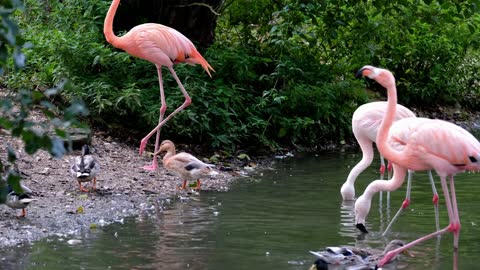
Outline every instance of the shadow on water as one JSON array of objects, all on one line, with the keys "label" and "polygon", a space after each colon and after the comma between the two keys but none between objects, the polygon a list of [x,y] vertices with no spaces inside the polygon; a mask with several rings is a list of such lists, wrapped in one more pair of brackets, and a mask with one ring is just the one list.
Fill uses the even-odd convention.
[{"label": "shadow on water", "polygon": [[[339,190],[349,171],[362,156],[358,154],[331,154],[300,156],[294,159],[278,161],[273,171],[264,171],[260,176],[237,182],[228,193],[204,192],[164,207],[148,216],[126,219],[123,224],[118,223],[93,230],[82,236],[66,238],[59,237],[38,241],[34,245],[2,250],[0,269],[210,269],[214,270],[257,269],[293,270],[308,269],[314,258],[307,251],[337,245],[349,245],[382,249],[388,241],[396,238],[410,241],[433,231],[435,226],[430,185],[426,173],[416,173],[413,180],[411,205],[392,228],[392,233],[385,238],[381,234],[405,197],[405,186],[396,192],[377,195],[372,202],[372,209],[366,221],[370,234],[361,234],[354,227],[353,202],[342,202]],[[460,238],[459,269],[476,269],[477,263],[474,259],[480,251],[480,236],[479,232],[480,212],[476,206],[479,189],[475,184],[478,174],[459,174],[456,183],[462,228]],[[393,269],[429,269],[440,270],[452,268],[452,235],[446,235],[441,238],[429,241],[411,250],[415,257],[411,258],[404,257]],[[359,176],[356,186],[358,196],[367,184],[378,177],[376,163]],[[448,225],[448,217],[440,195],[440,225]],[[70,246],[66,240],[81,237],[82,243]]]}]

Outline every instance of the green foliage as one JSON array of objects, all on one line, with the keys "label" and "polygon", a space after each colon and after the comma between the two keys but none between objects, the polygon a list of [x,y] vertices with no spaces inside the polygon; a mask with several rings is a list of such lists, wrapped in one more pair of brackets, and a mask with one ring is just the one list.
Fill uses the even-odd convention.
[{"label": "green foliage", "polygon": [[[227,2],[221,12],[216,30],[216,43],[203,54],[216,71],[211,80],[199,66],[176,65],[175,70],[193,99],[192,105],[169,121],[162,131],[162,137],[236,151],[238,147],[266,148],[272,150],[288,145],[322,146],[327,141],[337,142],[352,138],[350,127],[352,113],[360,105],[380,95],[368,95],[364,90],[363,81],[356,80],[353,75],[357,69],[366,64],[381,66],[393,71],[397,79],[401,102],[408,106],[427,107],[458,104],[466,108],[474,109],[478,107],[480,98],[476,77],[479,69],[478,35],[479,18],[477,1],[393,1],[365,0],[349,2],[336,0],[322,1],[305,1],[295,0],[269,1],[238,0]],[[20,24],[25,30],[25,39],[33,45],[26,52],[30,64],[22,71],[11,71],[6,78],[9,88],[33,87],[44,89],[67,78],[62,97],[66,102],[80,96],[91,109],[93,122],[107,125],[118,124],[145,133],[157,124],[160,105],[158,83],[155,67],[149,62],[129,56],[124,52],[111,47],[104,39],[102,28],[109,1],[97,0],[81,0],[45,1],[26,0],[26,13],[19,15]],[[170,74],[164,70],[164,81],[169,113],[183,102],[184,98]],[[374,90],[384,95],[384,90],[373,84]]]},{"label": "green foliage", "polygon": [[15,21],[11,17],[16,11],[18,9],[22,8],[22,2],[19,0],[2,0],[0,3],[0,75],[2,75],[10,55],[16,68],[22,68],[25,64],[25,57],[21,50],[24,45],[24,41],[19,34],[19,28]]},{"label": "green foliage", "polygon": [[[19,137],[24,143],[24,150],[27,154],[32,155],[40,149],[46,150],[54,157],[60,158],[67,152],[64,141],[69,141],[69,136],[66,130],[74,125],[79,127],[80,123],[76,120],[76,115],[86,115],[87,111],[83,103],[79,101],[76,101],[66,108],[62,109],[62,115],[58,114],[60,109],[49,101],[53,97],[59,94],[61,87],[49,89],[43,92],[36,91],[24,90],[4,96],[0,102],[0,128],[8,133],[13,137]],[[6,169],[7,181],[0,180],[0,190],[5,187],[6,182],[10,185],[18,192],[20,192],[19,183],[20,178],[18,174],[13,174]],[[7,163],[5,163],[0,160],[0,173],[3,178],[4,166],[10,163],[9,167],[13,167],[17,158],[16,149],[9,145]],[[32,108],[37,106],[48,119],[46,122],[40,122],[32,116]],[[5,202],[5,197],[0,195],[0,202]]]},{"label": "green foliage", "polygon": [[[64,85],[60,83],[58,87],[42,91],[21,90],[16,93],[3,90],[0,101],[0,129],[14,137],[19,137],[24,143],[25,152],[30,155],[41,149],[47,150],[53,157],[60,157],[66,152],[64,140],[68,139],[68,133],[64,130],[77,123],[75,116],[79,114],[86,114],[85,106],[81,102],[77,101],[63,110],[60,118],[59,108],[51,102]],[[20,35],[20,30],[15,21],[11,18],[16,11],[22,7],[20,1],[10,0],[0,2],[0,16],[1,20],[0,31],[0,76],[6,67],[9,67],[10,57],[14,68],[22,68],[25,64],[25,56],[22,51],[25,44],[23,39]],[[17,192],[22,192],[20,185],[21,176],[15,171],[16,150],[10,145],[7,150],[7,162],[0,160],[0,203],[4,203],[7,196],[7,183]],[[31,113],[34,106],[40,108],[50,121],[43,123],[33,120]]]}]

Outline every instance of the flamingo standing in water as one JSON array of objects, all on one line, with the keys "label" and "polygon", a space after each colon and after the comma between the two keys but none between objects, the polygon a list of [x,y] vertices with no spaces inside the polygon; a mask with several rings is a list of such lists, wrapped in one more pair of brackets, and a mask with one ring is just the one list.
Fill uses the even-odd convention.
[{"label": "flamingo standing in water", "polygon": [[372,66],[365,66],[357,72],[357,76],[369,77],[387,89],[388,99],[388,107],[377,136],[377,146],[384,157],[393,163],[394,176],[390,181],[378,180],[371,183],[357,200],[355,204],[355,216],[357,225],[364,223],[370,207],[370,200],[377,191],[392,191],[400,187],[403,182],[408,168],[415,171],[435,170],[440,177],[450,224],[442,229],[415,240],[398,249],[388,252],[378,264],[380,268],[404,250],[424,241],[452,231],[454,238],[454,269],[458,269],[458,250],[459,234],[461,226],[459,216],[454,185],[454,174],[465,171],[480,171],[480,142],[466,130],[456,125],[446,121],[423,118],[406,118],[393,122],[397,103],[397,97],[395,79],[390,71]]},{"label": "flamingo standing in water", "polygon": [[[354,184],[359,174],[363,172],[372,162],[374,157],[373,144],[376,140],[379,127],[387,109],[387,102],[380,101],[364,104],[356,109],[352,117],[352,130],[357,141],[362,151],[362,159],[353,167],[341,189],[341,193],[343,200],[354,200],[355,196],[355,191]],[[411,180],[413,172],[409,171],[406,196],[400,208],[394,217],[390,222],[383,234],[385,235],[399,216],[408,206],[410,202],[410,196]],[[405,118],[417,117],[412,111],[401,105],[397,105],[395,113],[394,121]],[[434,183],[433,176],[429,172],[429,176],[433,192],[433,199],[436,221],[436,228],[439,229],[438,212],[438,194]],[[383,156],[380,154],[381,165],[380,170],[382,180],[385,170],[385,164]],[[367,232],[365,228],[361,228],[363,232]]]},{"label": "flamingo standing in water", "polygon": [[[215,71],[196,49],[192,42],[179,32],[172,28],[160,24],[148,23],[142,24],[133,28],[127,33],[120,37],[116,36],[113,31],[113,23],[114,17],[121,0],[113,0],[105,18],[104,27],[104,34],[107,41],[115,47],[124,50],[131,55],[151,62],[156,65],[159,81],[161,104],[159,122],[157,126],[141,140],[139,153],[142,154],[149,138],[156,132],[156,140],[154,153],[158,152],[160,136],[160,130],[163,125],[178,112],[191,104],[191,99],[175,72],[172,65],[179,63],[200,64],[211,78],[211,71]],[[164,93],[162,76],[161,71],[162,66],[166,66],[176,81],[185,98],[185,102],[164,119],[163,118],[167,108]],[[143,168],[147,170],[156,170],[158,166],[156,153],[154,155],[152,164]]]},{"label": "flamingo standing in water", "polygon": [[[341,193],[343,200],[354,200],[355,196],[355,191],[354,184],[358,176],[372,163],[374,155],[373,144],[376,140],[378,129],[387,107],[387,102],[372,102],[370,103],[364,104],[356,109],[352,117],[352,131],[362,151],[362,159],[353,167],[341,189]],[[406,107],[399,105],[395,115],[395,120],[411,117],[415,117],[414,113]],[[379,170],[382,177],[385,171],[385,162],[383,157],[381,154],[380,157],[381,165]]]}]

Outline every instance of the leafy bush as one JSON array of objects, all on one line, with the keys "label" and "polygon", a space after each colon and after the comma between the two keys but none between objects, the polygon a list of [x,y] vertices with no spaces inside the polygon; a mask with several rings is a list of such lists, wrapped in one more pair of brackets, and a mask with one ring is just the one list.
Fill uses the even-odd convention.
[{"label": "leafy bush", "polygon": [[[192,105],[168,122],[162,132],[162,137],[234,151],[251,145],[253,150],[263,147],[272,150],[289,145],[322,146],[327,141],[339,142],[353,137],[350,129],[351,115],[357,106],[379,96],[365,93],[362,81],[354,80],[353,73],[366,63],[391,69],[397,78],[401,102],[408,106],[423,107],[456,104],[473,109],[478,106],[479,92],[475,87],[478,65],[469,59],[478,59],[479,19],[475,4],[470,1],[397,1],[392,2],[363,0],[349,3],[337,0],[311,2],[295,0],[269,1],[239,0],[228,2],[224,7],[216,29],[216,43],[202,54],[217,71],[211,80],[200,67],[176,65],[175,69],[193,100]],[[157,74],[153,65],[111,47],[104,39],[102,28],[109,1],[95,0],[70,0],[47,2],[26,0],[26,14],[19,16],[22,27],[26,29],[24,38],[33,44],[26,52],[30,64],[22,72],[11,71],[6,78],[10,88],[20,88],[34,84],[36,88],[43,89],[65,78],[68,82],[62,95],[66,102],[80,96],[91,109],[94,123],[110,126],[119,124],[143,134],[157,124],[160,105]],[[164,78],[169,113],[183,102],[183,97],[171,76],[164,71]],[[372,87],[383,95],[386,91]]]},{"label": "leafy bush", "polygon": [[[12,136],[21,138],[24,143],[25,153],[33,154],[40,149],[47,150],[53,157],[60,157],[66,152],[64,141],[68,136],[66,129],[78,123],[75,117],[79,114],[86,114],[85,106],[80,101],[76,101],[62,111],[51,102],[54,96],[58,95],[62,85],[58,87],[49,89],[42,92],[29,90],[30,88],[13,93],[4,89],[0,96],[0,129]],[[15,12],[22,7],[20,1],[1,1],[0,6],[1,11],[0,16],[2,24],[0,24],[0,74],[7,70],[22,68],[25,63],[25,57],[23,51],[25,43],[20,34],[20,30],[15,21],[11,18]],[[14,170],[16,159],[16,149],[10,146],[7,150],[7,161],[0,159],[0,203],[5,203],[8,191],[7,184],[11,186],[16,192],[22,192],[20,184],[21,176]],[[47,123],[35,122],[29,118],[33,106],[38,106],[49,119]]]}]

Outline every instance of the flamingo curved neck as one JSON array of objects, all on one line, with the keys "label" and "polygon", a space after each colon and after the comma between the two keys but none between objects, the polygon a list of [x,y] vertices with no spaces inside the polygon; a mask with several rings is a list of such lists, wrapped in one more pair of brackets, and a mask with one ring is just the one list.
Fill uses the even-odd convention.
[{"label": "flamingo curved neck", "polygon": [[380,152],[386,159],[393,162],[398,159],[399,155],[398,151],[391,148],[387,142],[389,131],[394,121],[397,104],[397,93],[396,89],[395,82],[386,87],[387,89],[387,109],[383,118],[377,134],[377,140],[376,142]]},{"label": "flamingo curved neck", "polygon": [[104,34],[106,38],[107,42],[108,42],[117,48],[116,44],[118,44],[119,38],[119,37],[114,34],[113,29],[113,25],[114,17],[120,3],[120,0],[113,0],[105,18],[104,25]]},{"label": "flamingo curved neck", "polygon": [[368,185],[364,192],[364,196],[370,199],[377,193],[381,191],[385,191],[389,192],[394,191],[400,187],[403,183],[408,170],[403,167],[393,164],[393,177],[389,180],[377,180]]}]

